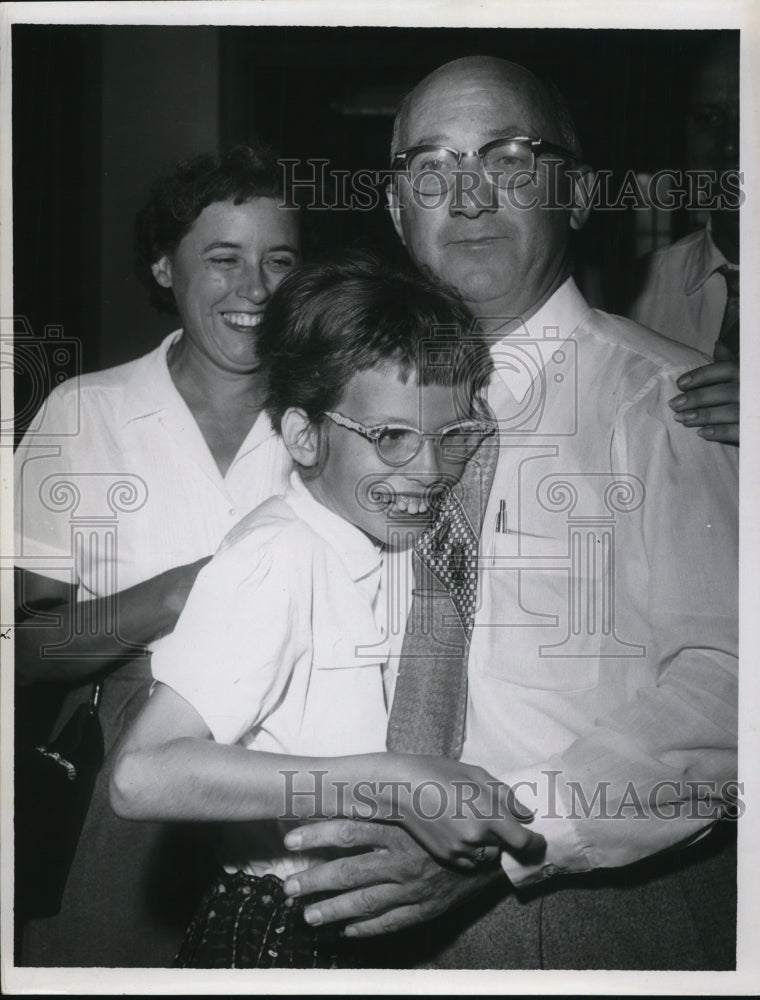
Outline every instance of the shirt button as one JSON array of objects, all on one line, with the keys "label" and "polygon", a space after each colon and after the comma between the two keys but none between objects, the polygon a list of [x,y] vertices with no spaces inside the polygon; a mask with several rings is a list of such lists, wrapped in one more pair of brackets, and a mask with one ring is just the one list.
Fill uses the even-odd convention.
[{"label": "shirt button", "polygon": [[230,507],[232,508],[229,508],[228,512],[230,516],[234,516],[236,514],[236,510],[234,507]]},{"label": "shirt button", "polygon": [[552,864],[547,864],[542,868],[543,873],[547,876],[551,876],[557,874],[559,870],[556,865]]}]

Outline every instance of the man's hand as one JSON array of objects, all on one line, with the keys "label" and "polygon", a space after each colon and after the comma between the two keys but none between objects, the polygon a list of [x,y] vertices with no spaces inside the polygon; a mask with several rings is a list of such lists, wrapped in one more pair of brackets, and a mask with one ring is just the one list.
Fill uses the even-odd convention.
[{"label": "man's hand", "polygon": [[466,873],[445,868],[432,858],[411,836],[398,826],[350,820],[332,820],[306,825],[286,834],[285,844],[289,849],[306,851],[326,847],[337,847],[344,850],[364,849],[365,853],[357,854],[327,862],[290,877],[285,884],[285,892],[294,897],[320,892],[333,892],[337,895],[307,907],[304,915],[311,925],[347,921],[345,934],[350,937],[367,937],[396,931],[439,916],[500,879],[506,880],[504,873],[496,864],[487,869]]},{"label": "man's hand", "polygon": [[726,346],[719,342],[715,346],[714,362],[685,373],[676,382],[682,393],[670,400],[669,404],[675,412],[675,419],[687,426],[699,427],[699,435],[707,439],[735,445],[739,445],[739,393],[740,385],[738,360]]}]

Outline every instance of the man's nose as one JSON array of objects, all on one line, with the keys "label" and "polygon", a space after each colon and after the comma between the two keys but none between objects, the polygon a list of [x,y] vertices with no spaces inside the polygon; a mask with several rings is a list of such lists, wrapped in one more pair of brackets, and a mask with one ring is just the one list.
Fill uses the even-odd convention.
[{"label": "man's nose", "polygon": [[261,304],[267,301],[271,293],[266,275],[261,265],[248,263],[244,266],[236,290],[239,296],[257,304]]},{"label": "man's nose", "polygon": [[461,160],[460,169],[454,172],[449,209],[451,216],[460,215],[470,218],[474,218],[485,212],[494,212],[499,209],[498,187],[492,183],[485,171],[479,157],[475,155]]}]

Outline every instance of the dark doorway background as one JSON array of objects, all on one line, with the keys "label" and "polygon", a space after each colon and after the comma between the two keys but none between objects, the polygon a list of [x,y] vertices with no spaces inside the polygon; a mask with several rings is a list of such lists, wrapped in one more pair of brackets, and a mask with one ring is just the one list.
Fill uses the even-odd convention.
[{"label": "dark doorway background", "polygon": [[[327,158],[334,169],[350,171],[387,168],[392,118],[385,108],[397,102],[425,74],[448,60],[475,53],[509,58],[554,81],[569,100],[589,162],[615,170],[651,171],[665,165],[678,166],[680,119],[685,66],[700,32],[545,29],[487,29],[311,28],[220,28],[222,114],[219,133],[223,144],[239,141],[257,131],[294,158]],[[322,225],[336,243],[360,241],[391,255],[398,247],[384,208],[376,212],[334,212]],[[597,254],[598,235],[585,243],[587,253]]]},{"label": "dark doorway background", "polygon": [[[152,312],[131,268],[132,219],[144,198],[150,180],[178,158],[261,133],[291,158],[328,158],[331,171],[386,168],[393,113],[403,93],[432,68],[452,58],[480,52],[510,58],[555,81],[570,100],[589,162],[619,173],[681,167],[681,136],[687,67],[706,32],[657,30],[225,27],[13,25],[14,315],[25,317],[18,329],[16,408],[22,426],[46,391],[60,378],[123,362],[148,351],[176,324]],[[592,302],[615,310],[635,254],[632,212],[597,212],[578,241],[579,277]],[[311,212],[313,227],[324,246],[361,243],[390,256],[401,253],[383,204],[373,211]],[[674,214],[671,236],[682,235],[689,220]],[[55,338],[71,341],[74,348],[61,352]]]}]

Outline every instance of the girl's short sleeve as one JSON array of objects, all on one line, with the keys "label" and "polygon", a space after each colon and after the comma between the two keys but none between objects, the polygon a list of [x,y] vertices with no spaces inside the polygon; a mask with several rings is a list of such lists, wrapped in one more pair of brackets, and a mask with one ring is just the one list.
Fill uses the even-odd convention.
[{"label": "girl's short sleeve", "polygon": [[174,631],[154,645],[151,668],[155,679],[173,688],[199,712],[217,742],[233,744],[259,723],[278,705],[300,658],[310,654],[308,619],[311,575],[303,548],[288,543],[287,532],[261,543],[255,530],[239,543],[219,552],[198,576]]}]

